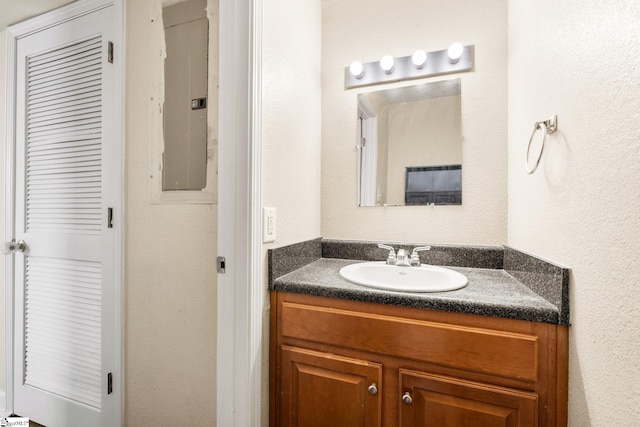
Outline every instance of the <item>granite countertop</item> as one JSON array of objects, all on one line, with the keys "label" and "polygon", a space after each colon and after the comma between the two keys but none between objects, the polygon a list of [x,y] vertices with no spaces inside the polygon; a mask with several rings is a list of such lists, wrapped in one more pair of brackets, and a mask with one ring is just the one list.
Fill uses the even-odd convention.
[{"label": "granite countertop", "polygon": [[378,247],[375,241],[355,241],[317,238],[269,250],[269,290],[274,291],[297,293],[359,301],[480,315],[557,324],[570,326],[569,297],[569,268],[507,246],[437,245],[420,242],[383,242],[394,247],[409,250],[413,247],[430,245],[432,250],[419,252],[421,263],[446,267],[464,274],[470,283],[464,288],[454,291],[431,293],[418,293],[398,292],[365,287],[350,282],[340,276],[339,271],[342,267],[356,262],[385,260],[388,252]]},{"label": "granite countertop", "polygon": [[359,301],[481,315],[558,324],[560,317],[559,309],[527,286],[502,269],[454,267],[447,267],[465,275],[470,283],[464,288],[449,292],[421,293],[398,292],[365,287],[349,282],[340,276],[339,271],[343,266],[363,261],[331,258],[321,258],[274,279],[270,286],[273,291],[299,293]]}]

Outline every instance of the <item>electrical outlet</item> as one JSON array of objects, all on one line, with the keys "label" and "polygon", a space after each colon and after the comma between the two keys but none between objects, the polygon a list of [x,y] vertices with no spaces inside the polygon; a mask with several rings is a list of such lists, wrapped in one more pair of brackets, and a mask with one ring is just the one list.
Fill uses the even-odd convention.
[{"label": "electrical outlet", "polygon": [[276,228],[276,208],[263,207],[263,243],[267,243],[275,241],[277,237]]}]

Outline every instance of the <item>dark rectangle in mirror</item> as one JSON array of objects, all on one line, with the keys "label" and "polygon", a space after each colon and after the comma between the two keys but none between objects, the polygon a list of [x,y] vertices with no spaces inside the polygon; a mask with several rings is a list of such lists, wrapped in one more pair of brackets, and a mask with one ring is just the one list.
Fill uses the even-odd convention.
[{"label": "dark rectangle in mirror", "polygon": [[405,205],[459,205],[462,203],[461,198],[461,165],[456,165],[429,166],[421,167],[406,167],[405,194]]}]

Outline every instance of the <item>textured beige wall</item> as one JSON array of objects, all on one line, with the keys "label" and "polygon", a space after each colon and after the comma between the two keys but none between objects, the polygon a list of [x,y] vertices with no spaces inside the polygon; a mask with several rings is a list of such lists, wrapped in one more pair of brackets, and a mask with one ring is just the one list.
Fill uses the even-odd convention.
[{"label": "textured beige wall", "polygon": [[127,2],[126,15],[126,214],[126,255],[125,288],[126,307],[125,376],[125,416],[127,426],[176,425],[215,425],[216,289],[215,273],[217,206],[208,204],[150,204],[151,187],[148,162],[162,135],[160,114],[163,60],[163,31],[160,0],[136,0]]},{"label": "textured beige wall", "polygon": [[281,246],[320,236],[320,101],[321,97],[320,52],[320,0],[265,0],[263,24],[263,77],[262,81],[263,135],[263,206],[277,207],[277,241],[264,247]]},{"label": "textured beige wall", "polygon": [[[419,241],[440,243],[502,244],[506,241],[507,201],[506,185],[507,169],[507,2],[503,0],[468,1],[400,0],[393,3],[381,0],[323,0],[322,16],[322,235],[328,238]],[[462,91],[463,175],[463,206],[357,207],[356,156],[356,134],[357,94],[364,91],[381,90],[381,86],[344,90],[344,68],[354,60],[366,62],[375,61],[387,54],[398,57],[410,55],[419,48],[429,51],[445,49],[454,41],[475,45],[475,71],[460,74]],[[426,80],[419,80],[385,87],[415,84]],[[448,79],[450,75],[425,81]]]},{"label": "textured beige wall", "polygon": [[269,326],[267,282],[267,249],[320,237],[320,115],[321,79],[320,72],[321,16],[319,0],[264,0],[263,26],[262,95],[263,123],[262,132],[262,177],[263,195],[262,206],[277,208],[277,241],[263,245],[265,300],[266,311],[263,318],[263,337],[262,426],[268,426],[268,374]]},{"label": "textured beige wall", "polygon": [[[567,265],[572,271],[570,289],[571,308],[569,402],[569,425],[574,427],[597,426],[636,426],[640,419],[640,232],[640,7],[636,0],[597,1],[573,0],[564,2],[511,0],[509,6],[509,196],[508,244]],[[539,169],[532,175],[526,175],[523,165],[527,142],[534,122],[558,114],[559,132],[550,136]]]}]

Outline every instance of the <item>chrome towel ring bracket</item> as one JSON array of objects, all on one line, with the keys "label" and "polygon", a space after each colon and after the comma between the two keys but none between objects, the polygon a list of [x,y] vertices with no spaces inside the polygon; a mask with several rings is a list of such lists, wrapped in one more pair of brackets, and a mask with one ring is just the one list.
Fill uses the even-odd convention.
[{"label": "chrome towel ring bracket", "polygon": [[[528,174],[532,174],[537,168],[541,159],[544,148],[548,135],[554,133],[557,129],[557,115],[555,115],[546,120],[535,123],[528,145],[527,150],[525,161],[525,169]],[[542,130],[543,134],[542,146],[539,153],[538,157],[532,169],[529,166],[529,158],[532,142],[536,133],[538,130]]]}]

